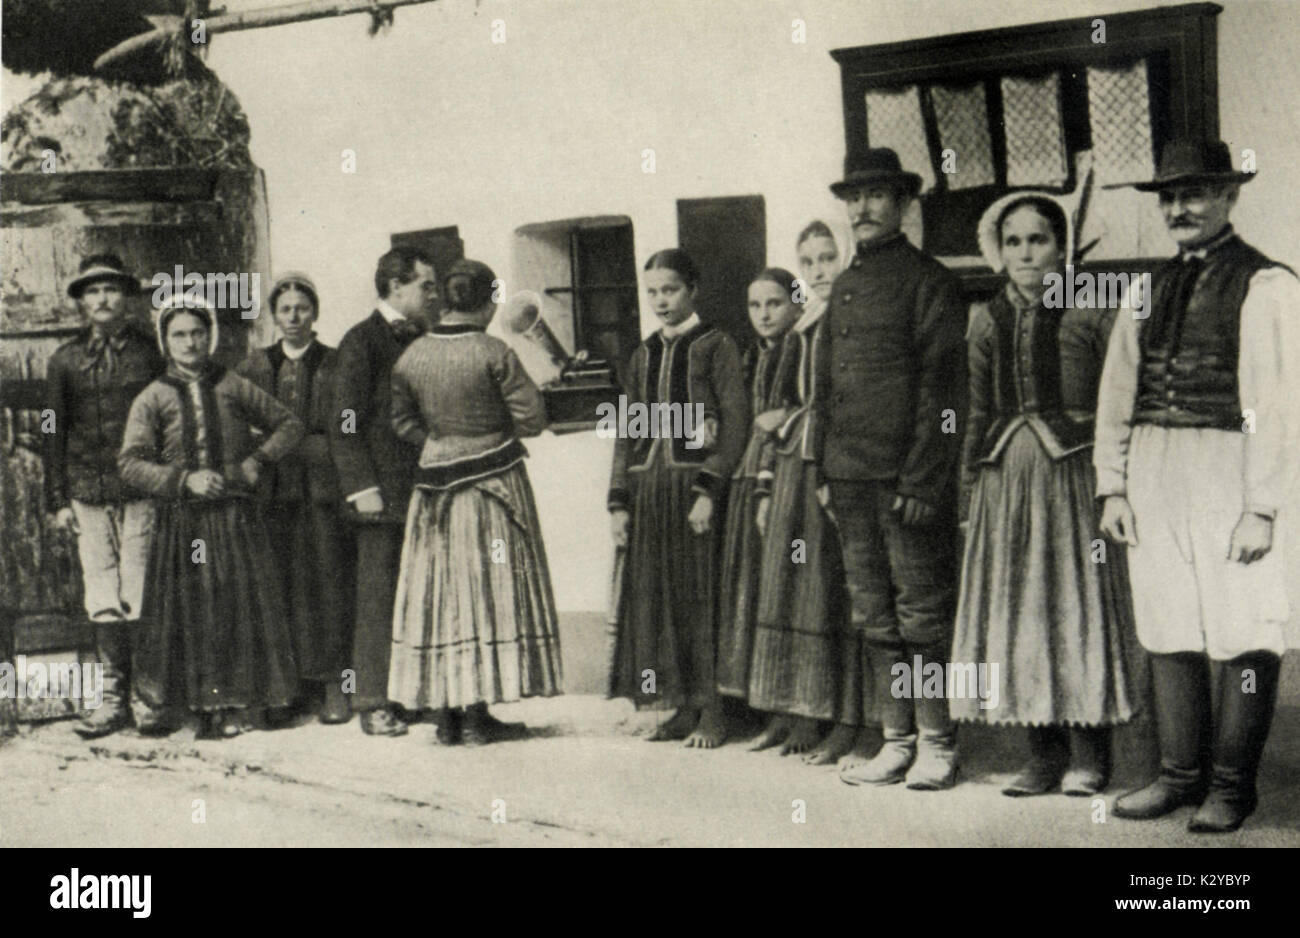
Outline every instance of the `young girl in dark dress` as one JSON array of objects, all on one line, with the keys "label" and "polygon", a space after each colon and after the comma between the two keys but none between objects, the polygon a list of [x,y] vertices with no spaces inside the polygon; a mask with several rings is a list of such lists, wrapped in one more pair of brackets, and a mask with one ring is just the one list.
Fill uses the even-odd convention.
[{"label": "young girl in dark dress", "polygon": [[[303,437],[303,424],[285,407],[248,380],[225,369],[209,357],[218,345],[218,322],[212,310],[187,297],[177,296],[160,310],[156,327],[168,363],[166,373],[147,386],[131,405],[118,462],[123,481],[158,500],[157,523],[147,569],[140,638],[133,661],[136,690],[160,719],[142,728],[147,732],[168,730],[177,709],[186,708],[205,717],[209,735],[237,736],[264,708],[287,708],[297,695],[297,667],[280,585],[281,574],[252,493],[264,469],[293,451]],[[266,434],[259,446],[253,439],[254,426]]]},{"label": "young girl in dark dress", "polygon": [[720,694],[744,700],[748,697],[751,658],[759,590],[759,570],[763,544],[756,523],[756,505],[760,495],[758,478],[763,450],[773,430],[783,421],[785,411],[769,411],[768,405],[783,340],[801,309],[791,298],[796,286],[795,275],[781,268],[769,268],[761,272],[748,286],[748,313],[757,338],[744,354],[743,367],[752,412],[755,416],[745,452],[731,480],[727,506],[721,573],[717,651],[717,680]]},{"label": "young girl in dark dress", "polygon": [[[671,405],[702,416],[703,425],[673,436],[620,433],[616,443],[608,502],[615,544],[628,549],[612,660],[611,693],[645,703],[668,703],[678,711],[650,737],[654,740],[686,739],[687,747],[713,748],[725,740],[726,730],[717,691],[714,665],[719,552],[728,483],[743,454],[751,423],[738,350],[728,335],[702,322],[694,306],[698,274],[693,260],[679,248],[656,252],[645,264],[646,297],[662,326],[639,346],[629,363],[626,396],[629,409],[639,405]],[[657,409],[648,423],[661,426]]]}]

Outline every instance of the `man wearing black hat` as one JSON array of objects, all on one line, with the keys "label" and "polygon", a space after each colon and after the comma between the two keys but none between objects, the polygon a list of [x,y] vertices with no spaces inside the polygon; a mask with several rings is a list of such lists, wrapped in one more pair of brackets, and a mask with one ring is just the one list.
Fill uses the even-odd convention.
[{"label": "man wearing black hat", "polygon": [[139,493],[129,491],[118,475],[117,459],[130,406],[136,395],[164,370],[153,336],[127,317],[126,298],[139,294],[139,282],[114,254],[100,254],[85,258],[67,290],[88,320],[89,327],[54,352],[47,369],[48,402],[54,416],[53,431],[46,436],[47,507],[55,516],[55,524],[75,530],[84,586],[84,605],[93,633],[103,674],[102,705],[89,714],[77,731],[87,739],[110,734],[131,721],[129,669],[132,627],[140,615],[146,565],[154,519],[153,502]]},{"label": "man wearing black hat", "polygon": [[354,637],[351,668],[356,676],[351,708],[361,714],[361,729],[369,735],[398,736],[409,732],[399,708],[387,699],[394,606],[408,504],[419,450],[397,436],[391,425],[391,371],[395,362],[407,346],[427,330],[427,317],[438,295],[432,260],[423,252],[404,246],[385,252],[377,264],[375,283],[379,298],[371,315],[350,328],[338,345],[335,387],[335,419],[331,426],[332,453],[341,486],[351,510],[347,516],[357,524],[357,581]]},{"label": "man wearing black hat", "polygon": [[872,758],[849,759],[841,769],[841,779],[850,784],[891,784],[905,780],[912,789],[933,790],[951,787],[955,778],[954,731],[941,680],[938,696],[913,693],[936,664],[945,673],[955,611],[956,478],[965,387],[965,305],[957,279],[936,260],[911,244],[901,232],[903,215],[920,190],[920,176],[903,171],[893,150],[879,148],[850,153],[844,179],[830,188],[844,201],[856,242],[856,256],[833,284],[819,372],[828,386],[814,394],[822,428],[818,457],[840,533],[854,625],[862,631],[876,701],[863,701],[867,711],[880,710],[885,743]]},{"label": "man wearing black hat", "polygon": [[1292,272],[1245,243],[1227,220],[1242,184],[1254,176],[1234,171],[1226,144],[1176,141],[1164,148],[1156,179],[1134,188],[1157,192],[1166,224],[1180,250],[1152,272],[1150,308],[1116,318],[1101,382],[1094,453],[1104,534],[1126,544],[1138,635],[1151,657],[1161,768],[1154,783],[1116,799],[1116,816],[1141,819],[1161,817],[1184,805],[1200,805],[1188,828],[1200,832],[1235,831],[1256,807],[1255,775],[1273,716],[1288,604],[1276,524],[1289,480],[1288,449],[1293,447],[1294,368],[1300,284]]}]

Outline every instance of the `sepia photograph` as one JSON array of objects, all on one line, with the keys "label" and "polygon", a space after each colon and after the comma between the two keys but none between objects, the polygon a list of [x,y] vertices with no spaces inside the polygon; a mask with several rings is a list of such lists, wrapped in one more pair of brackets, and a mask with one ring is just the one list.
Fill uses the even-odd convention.
[{"label": "sepia photograph", "polygon": [[[1094,899],[1103,908],[1251,909],[1249,865],[1205,847],[1300,848],[1300,204],[1291,185],[1300,162],[1300,3],[1270,0],[3,0],[0,168],[0,846],[70,848],[536,847],[1099,848],[1176,848],[1177,865],[1131,862]],[[82,864],[59,854],[30,903],[48,909],[117,908],[150,918],[149,876],[113,883],[112,853]]]}]

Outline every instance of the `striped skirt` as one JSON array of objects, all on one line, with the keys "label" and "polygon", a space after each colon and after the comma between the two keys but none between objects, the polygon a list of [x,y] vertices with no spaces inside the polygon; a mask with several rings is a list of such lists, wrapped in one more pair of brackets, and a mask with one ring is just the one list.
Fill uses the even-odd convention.
[{"label": "striped skirt", "polygon": [[758,597],[762,542],[755,523],[757,503],[756,480],[752,478],[733,479],[730,486],[724,532],[719,594],[716,669],[717,686],[720,693],[743,699],[747,697]]},{"label": "striped skirt", "polygon": [[850,627],[844,575],[837,534],[816,496],[816,465],[802,459],[797,446],[791,453],[777,454],[767,532],[763,547],[757,620],[749,688],[749,704],[758,709],[856,725],[862,722],[863,674],[858,633]]},{"label": "striped skirt", "polygon": [[297,667],[281,586],[284,571],[278,567],[259,508],[249,500],[232,498],[216,501],[179,500],[158,502],[157,525],[148,563],[139,637],[133,657],[133,688],[152,708],[185,707],[195,711],[289,706],[297,694]]},{"label": "striped skirt", "polygon": [[1053,461],[1029,425],[1023,425],[1008,442],[997,464],[982,467],[972,495],[952,658],[956,664],[999,664],[998,701],[986,710],[974,696],[950,699],[953,718],[999,724],[1071,724],[1095,726],[1124,723],[1135,715],[1140,699],[1140,651],[1136,643],[1124,550],[1104,541],[1104,563],[1097,560],[1100,539],[1093,496],[1095,484],[1089,449]]},{"label": "striped skirt", "polygon": [[689,466],[671,467],[658,455],[647,470],[629,473],[632,496],[623,586],[611,666],[610,696],[631,698],[641,705],[706,706],[716,699],[714,662],[717,565],[726,505],[715,499],[711,530],[702,536],[692,532],[687,519],[697,495],[691,488],[697,469]]},{"label": "striped skirt", "polygon": [[411,710],[466,707],[478,703],[508,702],[531,696],[553,696],[561,692],[560,638],[551,583],[532,492],[524,466],[520,463],[493,475],[441,490],[416,487],[409,504],[393,617],[393,636],[388,689],[388,698]]}]

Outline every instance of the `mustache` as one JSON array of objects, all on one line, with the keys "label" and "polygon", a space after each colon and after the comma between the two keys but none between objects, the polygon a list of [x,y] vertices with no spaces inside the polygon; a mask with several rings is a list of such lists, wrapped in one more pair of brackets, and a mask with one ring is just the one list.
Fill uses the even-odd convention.
[{"label": "mustache", "polygon": [[1191,226],[1197,226],[1201,221],[1200,216],[1182,215],[1174,219],[1169,222],[1170,227]]}]

